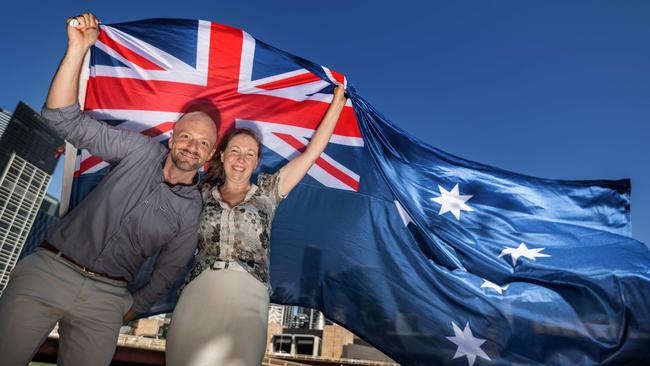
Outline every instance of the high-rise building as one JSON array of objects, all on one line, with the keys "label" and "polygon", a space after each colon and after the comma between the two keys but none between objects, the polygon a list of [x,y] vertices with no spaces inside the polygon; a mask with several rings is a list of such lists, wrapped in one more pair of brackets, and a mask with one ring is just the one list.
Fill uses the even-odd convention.
[{"label": "high-rise building", "polygon": [[14,267],[37,213],[49,184],[51,175],[55,169],[58,157],[56,151],[64,142],[49,128],[45,125],[40,115],[24,103],[19,102],[0,140],[0,295],[4,289],[8,281],[9,274]]},{"label": "high-rise building", "polygon": [[282,326],[286,328],[311,329],[323,330],[325,323],[325,319],[323,315],[320,311],[314,309],[296,306],[284,306],[284,310],[282,316]]},{"label": "high-rise building", "polygon": [[9,123],[11,117],[11,113],[10,112],[0,108],[0,138],[1,138],[6,128]]},{"label": "high-rise building", "polygon": [[43,200],[21,252],[20,257],[21,258],[25,255],[30,253],[41,244],[45,236],[47,229],[59,220],[59,214],[58,210],[59,204],[59,200],[52,196],[46,193]]}]

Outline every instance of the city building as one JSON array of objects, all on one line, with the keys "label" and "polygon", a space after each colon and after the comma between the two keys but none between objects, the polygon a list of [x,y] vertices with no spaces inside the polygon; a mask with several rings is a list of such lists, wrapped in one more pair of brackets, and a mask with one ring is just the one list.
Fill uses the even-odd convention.
[{"label": "city building", "polygon": [[269,308],[269,312],[268,323],[271,324],[277,324],[282,325],[283,323],[284,316],[285,310],[288,306],[274,304],[270,304]]},{"label": "city building", "polygon": [[0,295],[8,282],[9,275],[19,256],[44,197],[58,159],[57,150],[65,142],[45,125],[40,115],[24,103],[19,102],[0,139]]},{"label": "city building", "polygon": [[171,317],[165,314],[161,314],[146,318],[140,319],[134,322],[133,331],[133,335],[137,336],[141,336],[145,337],[158,339],[159,338],[165,338],[167,329],[169,325]]},{"label": "city building", "polygon": [[346,329],[336,324],[326,325],[323,334],[322,351],[321,356],[325,358],[334,359],[339,359],[343,357],[344,347],[354,342],[355,335]]},{"label": "city building", "polygon": [[393,363],[396,362],[357,336],[354,336],[353,341],[354,342],[343,345],[340,358],[347,359],[374,361],[388,363]]},{"label": "city building", "polygon": [[322,330],[325,324],[325,319],[322,313],[317,310],[309,308],[297,306],[283,306],[284,308],[282,315],[282,326],[286,328],[307,329],[315,329]]},{"label": "city building", "polygon": [[1,138],[5,130],[8,125],[11,118],[11,113],[1,108],[0,109],[0,138]]},{"label": "city building", "polygon": [[302,356],[319,357],[321,354],[321,337],[310,334],[298,334],[292,333],[290,334],[282,333],[273,335],[270,341],[269,353],[274,354],[284,354],[296,356]]},{"label": "city building", "polygon": [[325,318],[323,314],[317,310],[303,307],[271,304],[269,308],[269,319],[267,337],[267,353],[272,355],[296,357],[312,357],[320,359],[335,360],[343,359],[352,360],[361,360],[391,364],[396,364],[391,359],[346,329]]},{"label": "city building", "polygon": [[46,193],[43,200],[21,252],[20,258],[30,253],[41,244],[45,236],[47,229],[59,220],[59,200],[56,198]]}]

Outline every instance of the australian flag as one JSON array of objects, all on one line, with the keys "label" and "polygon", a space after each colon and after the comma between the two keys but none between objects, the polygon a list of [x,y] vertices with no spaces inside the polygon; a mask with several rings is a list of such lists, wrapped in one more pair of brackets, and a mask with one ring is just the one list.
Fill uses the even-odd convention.
[{"label": "australian flag", "polygon": [[[305,147],[330,103],[334,84],[345,84],[350,96],[327,150],[278,209],[271,240],[272,302],[317,308],[403,365],[620,364],[648,364],[650,358],[650,252],[646,246],[630,237],[630,181],[562,181],[529,177],[458,158],[438,150],[400,130],[359,95],[344,75],[263,43],[241,30],[208,21],[156,19],[102,26],[99,39],[93,48],[85,104],[86,112],[111,124],[141,132],[165,144],[179,114],[197,107],[209,111],[220,124],[219,135],[232,126],[246,126],[258,131],[264,143],[260,171],[274,172]],[[73,204],[84,196],[109,168],[108,164],[81,151],[74,183]],[[170,312],[176,298],[174,292],[153,307],[152,312]],[[146,269],[134,286],[146,279]]]}]

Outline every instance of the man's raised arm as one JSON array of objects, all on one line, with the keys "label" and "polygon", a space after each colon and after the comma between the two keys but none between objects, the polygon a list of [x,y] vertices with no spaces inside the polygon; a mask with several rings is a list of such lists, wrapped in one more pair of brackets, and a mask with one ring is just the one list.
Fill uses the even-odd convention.
[{"label": "man's raised arm", "polygon": [[[65,107],[71,105],[77,101],[79,77],[85,54],[88,50],[95,42],[99,34],[99,22],[93,14],[85,13],[77,17],[68,19],[67,31],[68,35],[68,46],[65,54],[51,84],[46,102],[46,106],[52,109]],[[79,25],[74,26],[75,22]]]},{"label": "man's raised arm", "polygon": [[110,163],[116,163],[139,148],[149,144],[161,145],[157,142],[134,132],[109,126],[92,118],[81,111],[78,102],[79,79],[85,55],[98,38],[99,32],[99,22],[93,14],[87,13],[68,19],[67,33],[68,37],[68,47],[51,84],[46,103],[42,111],[42,115],[46,124],[54,130],[61,137],[65,139],[79,149],[86,149],[92,154]]}]

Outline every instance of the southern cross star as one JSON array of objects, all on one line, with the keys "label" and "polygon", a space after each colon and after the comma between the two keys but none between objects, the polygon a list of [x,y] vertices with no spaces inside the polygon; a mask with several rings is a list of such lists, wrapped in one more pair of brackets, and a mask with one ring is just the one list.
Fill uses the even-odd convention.
[{"label": "southern cross star", "polygon": [[473,366],[477,356],[485,359],[490,360],[489,356],[479,347],[487,340],[474,337],[468,323],[466,323],[465,329],[461,331],[459,327],[453,322],[452,323],[453,329],[455,336],[446,338],[458,346],[455,354],[452,359],[455,359],[463,356],[467,357],[469,366]]},{"label": "southern cross star", "polygon": [[508,285],[502,287],[490,281],[484,279],[484,281],[482,285],[479,287],[484,288],[491,288],[500,294],[502,294],[502,291],[507,289],[510,286]]},{"label": "southern cross star", "polygon": [[546,248],[529,248],[522,242],[517,248],[513,248],[509,247],[504,248],[498,257],[501,257],[507,255],[511,255],[513,266],[516,265],[517,259],[522,256],[536,261],[536,257],[549,257],[551,256],[540,252]]},{"label": "southern cross star", "polygon": [[441,205],[439,216],[451,211],[458,221],[460,217],[461,210],[468,211],[475,211],[464,202],[468,201],[473,195],[460,195],[458,183],[450,190],[452,191],[448,191],[442,187],[438,185],[441,196],[433,198],[431,200]]}]

